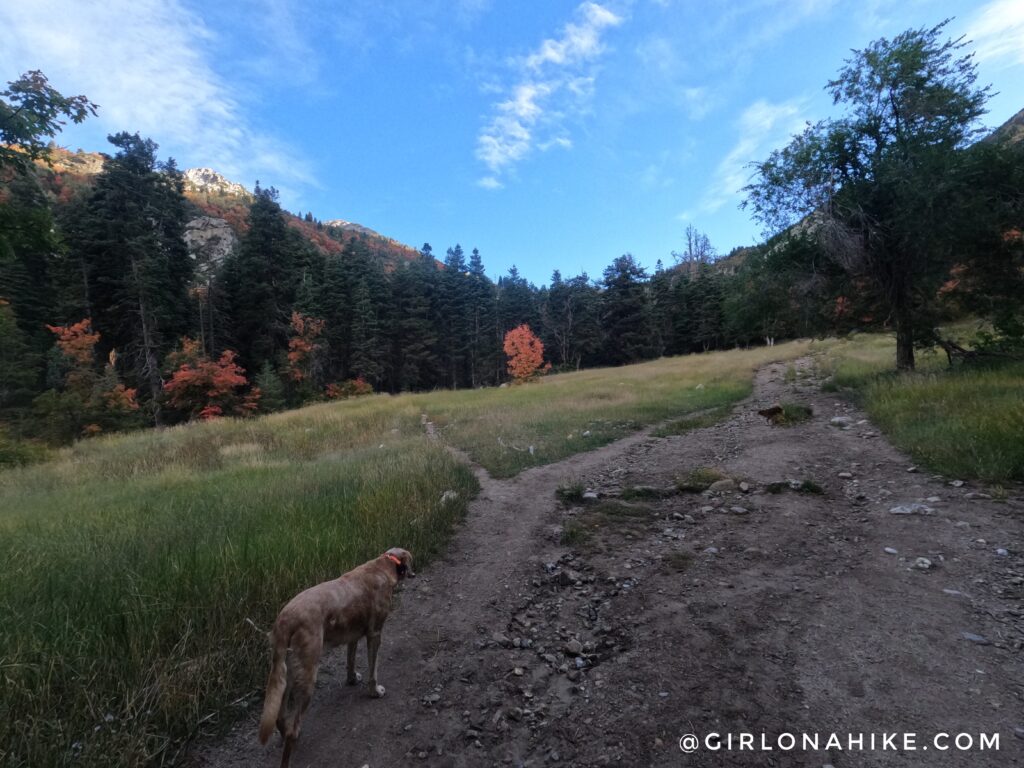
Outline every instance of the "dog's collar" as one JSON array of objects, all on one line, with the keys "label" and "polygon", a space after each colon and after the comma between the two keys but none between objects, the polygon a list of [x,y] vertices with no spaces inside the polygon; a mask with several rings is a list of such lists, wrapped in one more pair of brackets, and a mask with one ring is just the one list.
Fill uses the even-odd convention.
[{"label": "dog's collar", "polygon": [[396,566],[401,567],[402,561],[396,556],[390,553],[384,553],[383,557],[385,557],[395,564]]}]

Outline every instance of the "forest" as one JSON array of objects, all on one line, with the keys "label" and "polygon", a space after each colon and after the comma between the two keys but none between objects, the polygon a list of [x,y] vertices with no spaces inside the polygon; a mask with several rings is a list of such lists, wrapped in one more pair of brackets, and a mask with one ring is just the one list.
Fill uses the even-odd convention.
[{"label": "forest", "polygon": [[[0,102],[4,151],[0,158],[0,421],[9,437],[57,443],[128,428],[275,411],[314,401],[369,393],[494,386],[510,379],[502,344],[508,331],[525,324],[538,336],[553,371],[623,365],[667,356],[869,329],[896,330],[898,368],[913,368],[915,348],[943,345],[951,361],[1019,354],[1024,300],[1024,147],[1006,127],[984,138],[977,127],[988,93],[975,85],[974,64],[955,42],[940,43],[941,26],[909,33],[852,61],[828,87],[850,116],[813,125],[753,170],[746,203],[765,224],[768,240],[721,256],[701,231],[687,226],[679,249],[647,268],[629,252],[614,258],[600,276],[554,274],[539,287],[512,269],[496,279],[486,273],[482,253],[455,244],[444,251],[380,248],[383,239],[358,235],[282,209],[275,188],[256,183],[252,196],[190,194],[173,159],[160,160],[154,140],[124,132],[108,137],[113,149],[96,174],[74,173],[53,160],[69,155],[52,142],[65,119],[85,120],[94,108],[84,96],[65,98],[37,71],[10,83]],[[231,223],[238,242],[222,259],[204,261],[189,251],[187,223],[212,212]],[[966,316],[980,320],[979,348],[967,350],[941,337],[941,325]],[[917,81],[927,62],[941,63],[931,83]],[[874,97],[886,89],[902,95],[888,104]],[[861,74],[884,74],[868,88]]]}]

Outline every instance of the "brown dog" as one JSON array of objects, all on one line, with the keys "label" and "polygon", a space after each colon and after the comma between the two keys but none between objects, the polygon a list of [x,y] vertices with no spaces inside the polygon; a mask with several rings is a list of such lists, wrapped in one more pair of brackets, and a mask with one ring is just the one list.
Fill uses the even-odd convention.
[{"label": "brown dog", "polygon": [[287,768],[293,746],[299,735],[301,720],[311,700],[321,655],[324,651],[342,644],[347,644],[347,683],[354,686],[360,679],[354,668],[358,641],[366,636],[369,677],[368,684],[371,696],[382,697],[386,691],[377,681],[377,655],[381,640],[382,627],[390,611],[394,588],[402,579],[415,577],[412,555],[404,549],[392,548],[382,555],[352,570],[335,580],[319,584],[298,594],[282,609],[270,633],[273,657],[259,729],[259,740],[265,744],[276,724],[284,740],[281,767]]}]

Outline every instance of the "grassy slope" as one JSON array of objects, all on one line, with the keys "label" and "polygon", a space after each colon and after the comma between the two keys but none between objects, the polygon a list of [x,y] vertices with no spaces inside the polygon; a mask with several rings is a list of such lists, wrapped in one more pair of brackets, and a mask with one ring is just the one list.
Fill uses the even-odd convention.
[{"label": "grassy slope", "polygon": [[[331,577],[395,544],[408,547],[423,560],[440,548],[477,486],[471,473],[423,435],[420,417],[426,412],[450,441],[500,477],[596,447],[651,423],[716,406],[722,412],[749,392],[753,370],[765,362],[805,354],[809,344],[790,344],[770,349],[675,358],[630,367],[560,375],[525,387],[373,398],[323,405],[249,421],[222,421],[92,440],[62,451],[53,461],[0,474],[0,765],[112,765],[167,761],[203,716],[263,684],[266,640],[244,620],[266,628],[282,603],[303,587]],[[445,490],[458,491],[457,501],[441,503]]]},{"label": "grassy slope", "polygon": [[1010,479],[1024,480],[1024,363],[1012,363],[991,367],[948,368],[944,353],[919,354],[917,372],[899,375],[893,372],[895,341],[890,335],[862,335],[833,344],[822,365],[831,374],[835,385],[855,391],[874,421],[879,425],[892,442],[931,469],[953,477],[972,478],[997,483]]}]

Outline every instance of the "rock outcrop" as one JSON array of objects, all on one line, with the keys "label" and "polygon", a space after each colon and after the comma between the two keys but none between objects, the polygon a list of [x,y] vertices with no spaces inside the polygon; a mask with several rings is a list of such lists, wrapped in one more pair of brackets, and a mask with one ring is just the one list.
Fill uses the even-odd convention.
[{"label": "rock outcrop", "polygon": [[217,266],[231,253],[238,243],[238,239],[228,222],[223,219],[206,216],[200,216],[190,220],[186,225],[184,238],[191,256],[196,262],[197,271],[201,273]]},{"label": "rock outcrop", "polygon": [[183,173],[186,189],[194,192],[252,198],[252,194],[241,185],[230,181],[215,170],[203,167],[186,169]]}]

